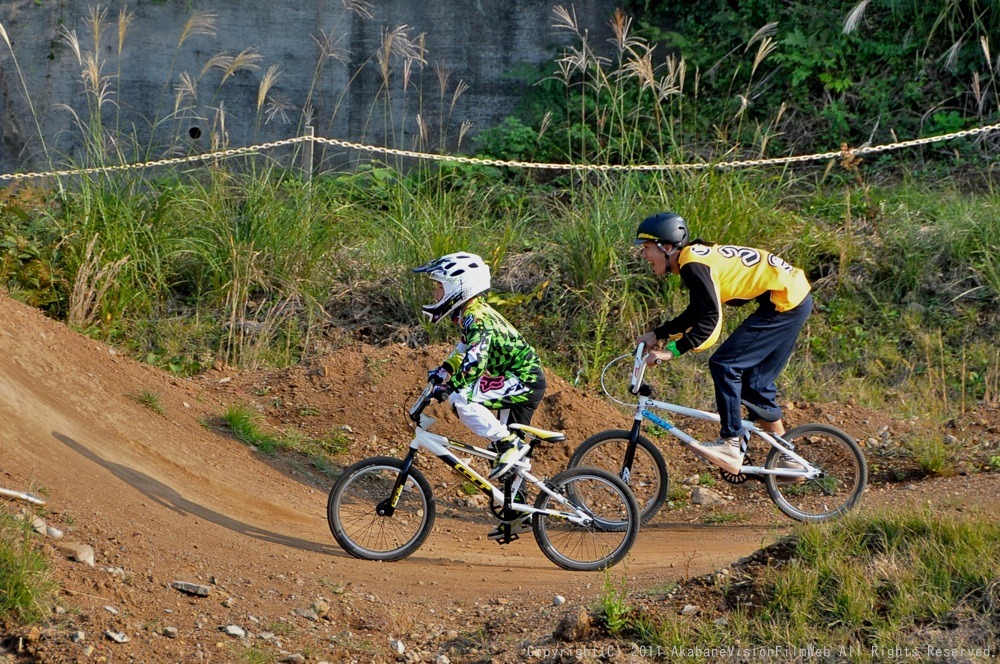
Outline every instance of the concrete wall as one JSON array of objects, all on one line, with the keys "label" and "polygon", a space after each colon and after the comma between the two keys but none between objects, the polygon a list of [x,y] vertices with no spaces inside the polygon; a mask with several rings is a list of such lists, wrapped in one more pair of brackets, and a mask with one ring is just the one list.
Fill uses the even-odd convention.
[{"label": "concrete wall", "polygon": [[[0,17],[13,49],[0,40],[0,173],[46,167],[35,119],[54,162],[84,161],[85,133],[101,124],[104,151],[120,150],[126,160],[205,151],[220,145],[239,146],[300,135],[308,119],[318,135],[407,148],[419,143],[418,113],[424,121],[426,143],[454,151],[462,122],[472,122],[471,134],[496,123],[512,111],[525,86],[508,75],[521,66],[546,64],[573,38],[553,28],[552,9],[557,3],[528,0],[371,0],[358,12],[346,8],[344,0],[281,2],[226,0],[138,0],[102,4],[107,11],[95,50],[92,14],[98,5],[70,0],[7,0],[0,5]],[[594,45],[605,46],[615,3],[608,0],[577,0],[572,6]],[[411,59],[408,85],[403,89],[406,56],[395,52],[388,58],[389,86],[385,87],[377,53],[384,50],[385,36],[404,25],[397,46],[408,40],[424,44],[425,65]],[[242,69],[223,80],[223,70],[206,67],[217,54],[236,55],[248,48],[260,55],[256,70]],[[98,113],[94,95],[84,93],[86,60],[96,54],[105,97]],[[181,44],[185,26],[195,12],[213,12],[215,34],[188,34]],[[282,71],[258,113],[258,94],[265,72],[274,64]],[[119,52],[119,9],[134,14]],[[197,85],[173,112],[184,74]],[[62,36],[65,31],[76,31],[84,64]],[[327,151],[328,163],[359,156]],[[469,87],[453,105],[452,99],[460,80]],[[447,85],[441,94],[440,73],[447,72]]]}]

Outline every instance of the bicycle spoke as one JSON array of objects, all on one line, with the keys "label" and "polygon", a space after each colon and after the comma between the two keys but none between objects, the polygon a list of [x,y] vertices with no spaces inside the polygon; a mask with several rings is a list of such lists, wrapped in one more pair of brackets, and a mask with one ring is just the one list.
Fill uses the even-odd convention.
[{"label": "bicycle spoke", "polygon": [[393,459],[376,458],[360,462],[347,469],[334,485],[328,503],[328,519],[335,538],[349,553],[358,557],[375,560],[397,560],[410,554],[420,546],[429,532],[434,520],[434,509],[429,485],[411,469],[411,475],[404,486],[391,516],[378,514],[378,508],[392,493],[401,469],[401,462]]},{"label": "bicycle spoke", "polygon": [[[867,482],[867,465],[863,455],[855,442],[843,432],[834,427],[818,424],[811,424],[798,427],[787,434],[786,439],[794,445],[796,453],[821,472],[819,477],[807,480],[767,476],[765,482],[770,497],[783,512],[795,519],[805,521],[821,521],[840,516],[856,504],[863,492]],[[776,450],[772,450],[765,462],[768,469],[778,468],[783,456]]]},{"label": "bicycle spoke", "polygon": [[642,523],[648,522],[665,501],[668,489],[668,472],[662,455],[656,446],[643,436],[639,437],[632,464],[627,473],[623,472],[623,465],[629,441],[630,432],[622,430],[609,430],[595,435],[584,441],[574,454],[569,464],[570,467],[589,467],[603,469],[623,479],[633,493],[640,508]]},{"label": "bicycle spoke", "polygon": [[[593,520],[587,525],[578,525],[567,519],[543,514],[538,516],[535,523],[536,539],[543,551],[553,562],[567,569],[582,570],[600,569],[614,564],[626,555],[638,532],[638,508],[631,494],[619,478],[604,471],[590,468],[572,468],[550,480],[555,490],[572,502],[579,509],[592,516]],[[545,509],[556,500],[544,493],[535,504],[538,509]]]}]

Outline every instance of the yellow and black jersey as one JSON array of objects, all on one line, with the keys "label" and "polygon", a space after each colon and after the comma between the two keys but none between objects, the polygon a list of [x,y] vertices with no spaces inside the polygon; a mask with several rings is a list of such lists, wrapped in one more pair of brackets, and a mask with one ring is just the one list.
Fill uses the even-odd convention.
[{"label": "yellow and black jersey", "polygon": [[784,312],[793,309],[805,299],[811,288],[803,271],[789,264],[779,257],[761,249],[730,245],[712,245],[695,243],[682,248],[678,259],[680,276],[690,293],[689,305],[680,315],[655,329],[656,337],[662,339],[677,335],[683,335],[675,343],[680,354],[690,350],[701,351],[710,347],[718,340],[722,325],[722,304],[741,305],[755,299],[774,307],[777,312]]}]

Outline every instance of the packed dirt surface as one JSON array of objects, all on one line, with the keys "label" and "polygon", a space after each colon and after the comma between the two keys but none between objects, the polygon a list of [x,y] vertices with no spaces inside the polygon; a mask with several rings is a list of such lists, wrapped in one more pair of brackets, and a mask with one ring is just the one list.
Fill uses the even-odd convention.
[{"label": "packed dirt surface", "polygon": [[[0,294],[0,488],[34,493],[47,501],[43,508],[0,497],[0,509],[30,511],[63,536],[37,536],[60,586],[50,621],[34,628],[6,625],[0,635],[0,661],[96,662],[375,661],[479,662],[558,661],[558,649],[610,648],[599,628],[568,630],[566,622],[597,606],[608,582],[636,593],[659,593],[683,579],[724,568],[788,532],[793,524],[773,508],[759,483],[731,486],[718,479],[711,488],[729,501],[720,507],[700,507],[678,498],[646,527],[626,561],[605,574],[562,571],[541,554],[530,533],[503,547],[485,537],[496,522],[463,491],[460,479],[428,457],[421,462],[439,501],[435,530],[415,556],[384,565],[351,558],[337,546],[326,523],[326,497],[337,468],[372,455],[402,456],[411,434],[403,411],[414,399],[427,369],[438,363],[448,349],[347,344],[306,364],[282,371],[241,373],[221,367],[186,381],[136,362]],[[942,429],[961,452],[954,477],[923,480],[905,455],[893,453],[911,423],[846,405],[796,405],[788,415],[790,423],[833,422],[865,443],[873,471],[863,510],[904,503],[997,508],[998,475],[982,469],[998,448],[1000,414],[984,407]],[[563,468],[576,444],[599,430],[628,427],[629,418],[598,394],[585,393],[551,375],[549,391],[533,425],[568,432],[568,442],[539,451],[533,463],[537,475],[552,475]],[[338,441],[344,448],[329,467],[301,453],[266,455],[236,440],[222,424],[222,414],[235,403],[254,408],[265,430]],[[671,444],[666,450],[674,484],[714,470]],[[468,441],[469,435],[442,407],[440,432]],[[66,551],[72,544],[92,546],[95,565],[72,561]],[[204,588],[207,596],[192,595],[171,586],[178,580]],[[621,661],[629,660],[628,648],[621,645]]]}]

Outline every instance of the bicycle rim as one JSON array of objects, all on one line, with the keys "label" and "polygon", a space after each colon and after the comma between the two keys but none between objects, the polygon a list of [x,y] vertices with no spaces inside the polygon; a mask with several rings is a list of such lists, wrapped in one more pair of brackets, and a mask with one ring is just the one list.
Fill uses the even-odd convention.
[{"label": "bicycle rim", "polygon": [[[765,483],[769,495],[781,511],[790,517],[799,521],[814,522],[824,521],[842,516],[858,502],[867,484],[867,465],[862,452],[853,439],[835,427],[819,424],[808,424],[793,429],[785,437],[794,447],[796,453],[822,472],[820,477],[812,480],[800,481],[780,479],[771,475],[766,476]],[[766,459],[765,467],[771,469],[776,468],[783,455],[773,448]]]},{"label": "bicycle rim", "polygon": [[331,489],[328,504],[328,521],[334,537],[346,551],[357,557],[370,560],[395,561],[410,555],[420,547],[432,528],[435,514],[435,508],[430,486],[419,472],[412,468],[392,516],[382,516],[377,513],[378,506],[390,496],[402,468],[402,461],[390,458],[375,458],[362,461],[348,468]]},{"label": "bicycle rim", "polygon": [[[536,541],[543,552],[552,562],[565,569],[580,571],[598,570],[612,566],[625,557],[633,545],[639,530],[639,512],[634,498],[629,490],[619,478],[605,471],[588,468],[573,468],[561,473],[550,480],[548,485],[592,516],[594,521],[585,526],[575,524],[564,518],[540,514],[534,515],[533,524]],[[535,508],[542,509],[564,510],[562,506],[544,491],[536,501]]]},{"label": "bicycle rim", "polygon": [[623,430],[613,430],[599,433],[585,440],[573,455],[569,465],[573,467],[589,467],[603,469],[623,479],[631,490],[639,507],[642,524],[646,524],[659,510],[666,498],[668,491],[668,472],[662,455],[653,443],[641,435],[637,443],[633,462],[625,478],[622,466],[629,440],[630,432]]}]

